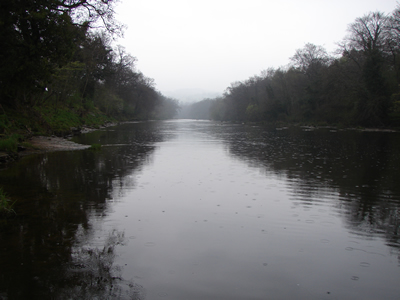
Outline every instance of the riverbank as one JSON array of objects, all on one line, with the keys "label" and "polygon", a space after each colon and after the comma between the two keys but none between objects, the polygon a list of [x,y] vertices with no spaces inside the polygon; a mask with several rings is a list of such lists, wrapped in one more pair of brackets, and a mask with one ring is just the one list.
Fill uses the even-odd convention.
[{"label": "riverbank", "polygon": [[78,144],[67,139],[59,137],[55,137],[37,136],[38,137],[33,137],[29,139],[29,143],[33,146],[33,151],[41,151],[39,152],[46,151],[53,151],[74,150],[79,150],[86,149],[90,147],[89,145],[84,145]]},{"label": "riverbank", "polygon": [[18,147],[18,151],[14,153],[4,151],[0,151],[0,165],[5,165],[9,163],[13,162],[17,160],[21,157],[28,155],[42,153],[52,151],[65,151],[82,150],[90,148],[90,145],[84,145],[76,143],[70,140],[72,137],[77,135],[84,134],[97,130],[99,130],[118,125],[120,123],[113,123],[109,122],[101,126],[95,128],[91,127],[73,128],[72,127],[70,135],[65,137],[51,136],[43,136],[45,135],[27,137]]},{"label": "riverbank", "polygon": [[110,122],[96,128],[88,127],[78,128],[80,129],[75,128],[71,130],[72,134],[66,137],[48,136],[34,136],[28,139],[27,141],[33,148],[23,154],[36,151],[40,152],[53,151],[81,150],[90,148],[90,145],[84,145],[73,142],[69,139],[76,135],[85,134],[94,131],[99,130],[118,125],[120,123],[112,123]]},{"label": "riverbank", "polygon": [[29,147],[19,147],[19,151],[16,153],[8,153],[0,150],[0,164],[5,164],[13,162],[17,160],[21,157],[32,154],[36,154],[51,151],[56,151],[79,150],[86,149],[90,147],[89,145],[83,145],[75,143],[66,138],[58,137],[54,136],[50,137],[44,136],[35,136],[26,140],[25,143],[29,145]]},{"label": "riverbank", "polygon": [[94,106],[88,109],[72,107],[65,104],[56,105],[45,105],[30,107],[21,106],[17,108],[13,107],[1,107],[0,114],[0,164],[8,163],[16,160],[27,153],[46,151],[52,151],[72,149],[76,148],[67,143],[61,141],[67,141],[69,137],[105,127],[114,125],[118,122],[116,119],[106,115]]},{"label": "riverbank", "polygon": [[[5,151],[0,151],[0,164],[5,164],[14,161],[23,156],[51,151],[64,151],[81,150],[90,148],[90,145],[82,145],[71,141],[72,136],[88,133],[96,130],[100,130],[109,127],[115,126],[121,123],[107,122],[101,126],[93,127],[85,126],[81,128],[71,128],[68,135],[64,137],[54,136],[56,135],[48,136],[43,135],[27,137],[18,147],[18,152],[14,153],[10,153]],[[276,126],[276,130],[280,130],[285,129],[291,126],[296,126],[304,128],[306,130],[316,130],[322,128],[330,128],[333,130],[356,130],[368,132],[396,132],[399,130],[387,128],[339,128],[335,126],[308,126],[297,124],[286,124],[286,126]],[[263,125],[259,123],[251,123],[243,123],[243,125]]]}]

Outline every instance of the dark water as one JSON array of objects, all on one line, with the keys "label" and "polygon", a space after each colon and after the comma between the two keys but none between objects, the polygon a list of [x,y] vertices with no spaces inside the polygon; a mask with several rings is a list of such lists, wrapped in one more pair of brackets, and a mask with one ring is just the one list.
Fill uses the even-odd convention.
[{"label": "dark water", "polygon": [[400,134],[391,132],[338,131],[327,129],[312,130],[305,128],[275,129],[245,125],[232,125],[201,121],[171,121],[127,124],[81,136],[77,141],[87,144],[100,143],[104,146],[99,153],[88,150],[58,152],[26,157],[12,167],[0,171],[0,185],[16,201],[16,217],[0,221],[0,299],[237,299],[399,299],[400,295]]}]

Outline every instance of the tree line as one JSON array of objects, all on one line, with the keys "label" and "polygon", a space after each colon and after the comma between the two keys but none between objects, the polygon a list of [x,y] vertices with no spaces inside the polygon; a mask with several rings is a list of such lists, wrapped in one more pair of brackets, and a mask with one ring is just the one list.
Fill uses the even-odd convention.
[{"label": "tree line", "polygon": [[114,38],[122,35],[123,27],[116,19],[114,11],[116,0],[15,0],[0,2],[0,37],[2,41],[0,52],[0,112],[9,109],[19,110],[44,106],[67,107],[82,115],[96,108],[109,116],[121,119],[171,118],[179,108],[176,100],[163,96],[155,87],[154,80],[145,76],[135,68],[136,59],[120,46],[113,46]]},{"label": "tree line", "polygon": [[400,5],[390,14],[372,11],[348,25],[348,35],[339,43],[336,55],[329,55],[323,47],[309,43],[302,48],[295,51],[288,66],[275,69],[269,69],[244,81],[234,82],[226,90],[222,97],[214,99],[208,114],[213,120],[287,122],[306,122],[366,126],[400,126]]}]

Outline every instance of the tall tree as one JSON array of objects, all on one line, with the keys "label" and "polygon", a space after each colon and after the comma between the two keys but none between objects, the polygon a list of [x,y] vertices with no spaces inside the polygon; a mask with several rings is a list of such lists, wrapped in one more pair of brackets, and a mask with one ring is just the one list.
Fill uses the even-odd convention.
[{"label": "tall tree", "polygon": [[389,17],[386,29],[386,44],[385,42],[386,49],[385,49],[388,54],[390,58],[390,62],[394,69],[396,77],[397,85],[400,84],[400,58],[399,60],[400,54],[400,6],[399,4]]},{"label": "tall tree", "polygon": [[[301,49],[297,49],[294,56],[291,59],[293,67],[301,72],[306,78],[302,79],[303,85],[298,86],[305,91],[298,90],[297,93],[304,95],[300,99],[300,112],[303,117],[310,118],[315,118],[315,113],[318,111],[319,107],[323,105],[326,97],[323,91],[323,77],[332,59],[324,48],[310,43],[308,43]],[[296,77],[300,77],[299,73]]]},{"label": "tall tree", "polygon": [[364,84],[362,90],[359,91],[359,95],[356,104],[357,118],[359,122],[365,125],[382,125],[386,123],[389,106],[389,93],[388,86],[383,74],[384,62],[384,49],[386,42],[386,30],[389,20],[387,16],[380,12],[372,12],[364,16],[355,20],[356,21],[348,26],[348,30],[349,34],[341,45],[343,51],[343,55],[348,57],[358,64],[361,72]]},{"label": "tall tree", "polygon": [[347,45],[350,49],[354,49],[359,51],[370,52],[376,50],[382,50],[385,43],[384,34],[385,29],[388,24],[388,17],[384,14],[380,12],[372,12],[367,14],[362,17],[358,18],[352,23],[348,26],[348,30],[349,34],[345,40]]},{"label": "tall tree", "polygon": [[322,46],[318,46],[310,43],[308,43],[301,49],[297,49],[294,56],[290,58],[294,67],[298,68],[300,70],[308,76],[314,76],[318,75],[320,68],[327,65],[331,59],[327,52]]},{"label": "tall tree", "polygon": [[84,39],[86,31],[91,27],[93,28],[99,26],[99,21],[103,21],[103,25],[111,32],[117,32],[120,27],[114,22],[112,5],[116,1],[108,0],[16,0],[12,1],[0,1],[0,38],[3,44],[0,48],[0,103],[9,104],[15,104],[19,102],[29,103],[34,96],[43,92],[56,69],[68,63],[73,56],[80,42]]}]

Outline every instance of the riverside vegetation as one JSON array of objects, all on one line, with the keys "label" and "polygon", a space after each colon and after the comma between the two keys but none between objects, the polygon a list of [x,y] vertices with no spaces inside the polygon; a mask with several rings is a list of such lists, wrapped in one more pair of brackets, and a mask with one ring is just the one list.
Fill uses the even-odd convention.
[{"label": "riverside vegetation", "polygon": [[110,122],[131,120],[164,119],[170,118],[177,112],[178,104],[176,100],[163,96],[155,87],[154,81],[135,69],[136,58],[126,52],[123,47],[114,45],[115,38],[122,35],[123,26],[114,18],[115,0],[102,1],[98,0],[84,1],[39,0],[41,1],[14,1],[2,3],[0,11],[0,34],[3,44],[0,50],[0,151],[15,153],[27,136],[36,135],[53,135],[64,136],[84,126],[97,127]]},{"label": "riverside vegetation", "polygon": [[[115,0],[103,1],[98,0],[82,1],[41,0],[30,3],[10,1],[1,4],[0,17],[0,35],[4,43],[0,50],[0,133],[0,150],[14,152],[27,135],[67,135],[74,129],[86,126],[96,127],[108,122],[131,120],[166,119],[174,117],[180,108],[177,100],[166,97],[156,90],[154,80],[147,77],[135,68],[136,58],[114,43],[115,37],[122,36],[123,26],[115,18]],[[245,80],[232,83],[221,97],[209,99],[194,104],[186,118],[203,118],[223,121],[334,124],[344,126],[385,127],[400,127],[400,5],[390,14],[371,12],[357,19],[348,26],[348,35],[338,45],[336,55],[330,55],[323,47],[309,43],[295,52],[288,66],[275,69],[270,68],[258,75]]]},{"label": "riverside vegetation", "polygon": [[[0,5],[0,35],[2,42],[0,53],[0,162],[12,160],[18,157],[18,151],[33,146],[28,143],[28,138],[35,135],[51,135],[64,136],[79,132],[82,127],[98,128],[103,125],[121,121],[171,118],[177,112],[178,104],[176,100],[166,97],[156,90],[154,81],[135,69],[136,58],[114,43],[116,37],[122,36],[124,26],[115,19],[115,0],[102,1],[98,0],[40,0],[38,1],[3,1]],[[12,211],[12,203],[1,188],[0,193],[0,214],[5,215]],[[99,149],[97,145],[92,149]]]},{"label": "riverside vegetation", "polygon": [[[156,90],[154,80],[145,76],[135,68],[136,58],[114,43],[115,37],[122,36],[123,26],[115,18],[115,0],[102,1],[98,0],[41,0],[37,1],[7,1],[1,4],[0,15],[0,33],[3,43],[0,52],[0,151],[7,153],[8,157],[15,157],[18,150],[31,147],[26,138],[35,135],[50,135],[67,136],[85,126],[98,127],[108,123],[132,120],[165,119],[173,118],[180,108],[177,100],[165,96]],[[226,90],[222,97],[207,99],[192,105],[187,118],[207,118],[220,121],[294,123],[329,125],[374,127],[400,127],[400,4],[390,15],[379,12],[371,12],[357,19],[348,26],[348,34],[339,45],[336,56],[329,55],[323,47],[309,43],[296,51],[287,67],[267,70],[246,80],[233,83]]]},{"label": "riverside vegetation", "polygon": [[7,195],[4,191],[3,188],[0,188],[0,217],[4,216],[8,216],[10,214],[14,213],[14,210],[11,208],[13,207],[15,202],[13,202],[9,199]]},{"label": "riverside vegetation", "polygon": [[246,80],[232,83],[221,97],[207,99],[184,108],[185,118],[202,118],[222,121],[299,123],[311,125],[338,125],[342,127],[400,127],[400,5],[391,14],[371,12],[357,19],[349,25],[347,35],[338,45],[337,51],[331,55],[321,46],[308,43],[302,48],[295,51],[287,66],[275,69],[271,68]]}]

